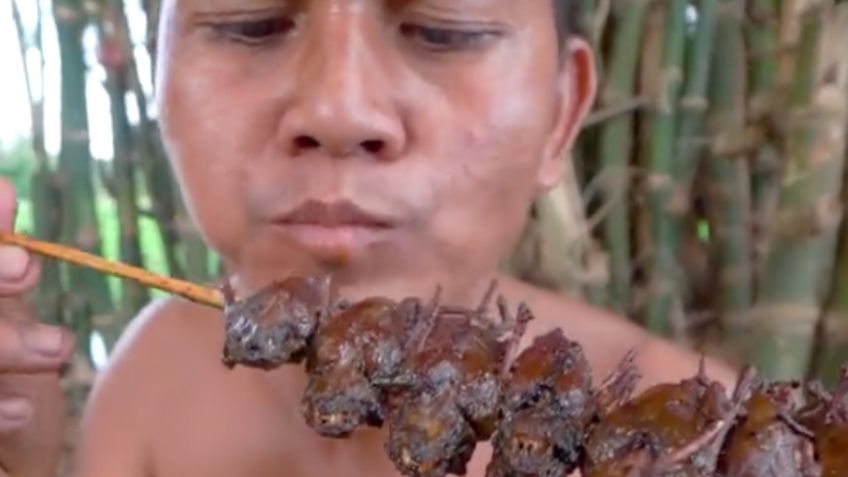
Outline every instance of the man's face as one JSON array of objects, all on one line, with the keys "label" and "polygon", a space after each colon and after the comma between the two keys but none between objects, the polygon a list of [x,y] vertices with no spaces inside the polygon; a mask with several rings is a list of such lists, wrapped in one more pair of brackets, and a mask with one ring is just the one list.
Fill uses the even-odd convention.
[{"label": "man's face", "polygon": [[590,55],[582,42],[575,41],[561,52],[557,44],[551,0],[165,0],[160,37],[158,92],[163,134],[188,206],[201,232],[234,273],[258,282],[317,267],[335,272],[340,282],[364,293],[424,293],[440,282],[448,295],[469,289],[489,277],[519,235],[532,198],[559,179],[566,153],[593,94],[594,81]]}]

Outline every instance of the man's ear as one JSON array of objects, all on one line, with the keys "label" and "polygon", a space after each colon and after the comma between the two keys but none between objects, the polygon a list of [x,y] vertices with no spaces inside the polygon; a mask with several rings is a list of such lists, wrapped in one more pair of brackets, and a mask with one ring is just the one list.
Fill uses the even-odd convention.
[{"label": "man's ear", "polygon": [[537,178],[537,183],[540,189],[545,190],[552,188],[561,180],[565,165],[585,117],[590,111],[594,102],[597,86],[597,79],[592,48],[583,40],[573,36],[564,46],[565,59],[560,70],[558,85],[558,110],[549,139],[545,147]]}]

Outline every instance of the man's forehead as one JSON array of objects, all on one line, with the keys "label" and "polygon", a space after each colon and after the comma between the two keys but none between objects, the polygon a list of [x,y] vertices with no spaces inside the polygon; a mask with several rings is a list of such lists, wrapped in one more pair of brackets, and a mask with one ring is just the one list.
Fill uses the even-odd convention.
[{"label": "man's forehead", "polygon": [[[185,6],[214,8],[219,7],[225,7],[243,9],[259,7],[288,6],[300,6],[319,1],[323,2],[350,3],[354,0],[164,0],[165,6]],[[397,7],[418,3],[449,7],[460,9],[464,7],[468,7],[504,3],[508,3],[515,0],[355,0],[358,3],[370,3],[381,4],[386,6]]]},{"label": "man's forehead", "polygon": [[220,7],[225,7],[252,8],[258,6],[278,6],[304,3],[304,0],[293,1],[291,0],[165,0],[165,6],[175,6],[180,7],[184,6],[207,7],[213,8]]}]

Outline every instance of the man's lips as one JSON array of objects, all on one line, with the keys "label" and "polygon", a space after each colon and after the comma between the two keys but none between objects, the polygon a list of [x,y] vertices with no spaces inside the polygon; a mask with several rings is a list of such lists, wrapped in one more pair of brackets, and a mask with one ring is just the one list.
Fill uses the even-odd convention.
[{"label": "man's lips", "polygon": [[292,210],[287,212],[277,219],[276,222],[282,224],[319,226],[327,228],[350,227],[390,228],[395,221],[391,218],[384,215],[366,210],[353,202],[344,200],[332,202],[325,202],[314,200],[307,200]]},{"label": "man's lips", "polygon": [[386,239],[396,226],[397,221],[387,216],[369,211],[349,201],[325,202],[309,200],[274,220],[274,224],[288,236],[318,256],[330,256],[347,255],[356,250]]}]

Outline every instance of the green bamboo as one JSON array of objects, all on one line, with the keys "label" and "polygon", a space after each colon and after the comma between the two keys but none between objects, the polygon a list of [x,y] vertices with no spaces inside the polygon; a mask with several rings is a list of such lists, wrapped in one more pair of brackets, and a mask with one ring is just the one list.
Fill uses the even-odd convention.
[{"label": "green bamboo", "polygon": [[[182,244],[184,248],[187,278],[189,280],[198,283],[208,283],[212,280],[212,275],[209,268],[210,258],[210,252],[208,247],[198,231],[193,227],[183,230]],[[182,218],[177,218],[187,224],[189,223],[187,213],[183,207]]]},{"label": "green bamboo", "polygon": [[[45,61],[41,37],[43,17],[40,1],[36,5],[37,14],[36,26],[32,42],[27,40],[17,1],[12,2],[12,14],[18,38],[20,57],[23,65],[31,116],[32,130],[32,147],[37,163],[36,170],[31,179],[31,194],[30,199],[33,205],[34,235],[42,240],[53,241],[59,240],[60,226],[60,217],[55,206],[58,201],[55,175],[45,146],[44,123],[44,94],[45,90],[44,71]],[[62,302],[63,291],[59,265],[57,261],[47,261],[41,265],[41,276],[34,305],[40,318],[49,323],[58,324],[63,323]],[[40,81],[37,96],[35,90],[27,60],[26,50],[31,42],[40,56],[37,65]]]},{"label": "green bamboo", "polygon": [[[33,207],[34,230],[33,235],[40,240],[55,242],[59,240],[60,234],[61,217],[56,206],[61,201],[55,172],[48,166],[39,165],[31,180],[31,199]],[[63,307],[64,286],[62,285],[60,263],[52,260],[42,261],[41,268],[41,276],[34,304],[40,318],[48,323],[59,324],[65,324],[66,319]]]},{"label": "green bamboo", "polygon": [[645,322],[648,328],[657,333],[669,336],[674,332],[672,313],[679,296],[677,284],[679,280],[675,264],[675,254],[671,213],[674,196],[674,141],[677,133],[678,107],[682,81],[685,52],[686,9],[689,3],[685,0],[671,0],[665,5],[668,10],[663,48],[661,78],[662,82],[656,106],[650,140],[650,151],[648,159],[647,200],[652,248],[649,275],[648,307]]},{"label": "green bamboo", "polygon": [[176,278],[186,277],[185,268],[180,257],[180,232],[177,220],[180,198],[176,191],[176,184],[167,160],[156,123],[149,118],[146,110],[147,106],[144,93],[138,81],[133,81],[133,93],[136,99],[140,114],[138,147],[146,194],[151,202],[165,256],[169,274]]},{"label": "green bamboo", "polygon": [[[679,107],[680,119],[674,166],[675,174],[682,198],[691,196],[690,189],[699,165],[699,159],[704,149],[703,124],[708,107],[707,90],[709,83],[713,50],[715,40],[717,13],[720,0],[700,0],[697,5],[699,14],[695,33],[687,42],[685,84]],[[680,222],[689,211],[688,201],[682,200],[681,206],[674,210],[680,213],[675,222]]]},{"label": "green bamboo", "polygon": [[[123,262],[138,267],[144,267],[139,234],[139,216],[135,175],[135,147],[126,107],[126,95],[128,91],[128,80],[127,61],[123,60],[115,64],[104,64],[107,76],[106,86],[110,100],[114,157],[113,162],[114,173],[112,179],[116,185],[115,189],[119,224],[120,257]],[[146,288],[131,280],[122,281],[121,305],[113,321],[107,325],[102,325],[98,328],[103,334],[107,347],[111,348],[117,341],[124,327],[149,300],[149,294]],[[130,52],[128,47],[123,44],[121,38],[127,36],[118,33],[127,29],[124,17],[123,2],[119,0],[111,0],[102,6],[99,24],[101,48],[112,49],[117,58],[126,58]]]},{"label": "green bamboo", "polygon": [[644,323],[647,312],[647,304],[650,297],[650,277],[646,270],[651,252],[654,248],[654,240],[651,234],[650,216],[645,205],[648,192],[645,176],[650,167],[652,148],[652,135],[656,121],[656,115],[653,109],[654,98],[660,96],[660,89],[664,83],[661,77],[662,71],[662,58],[665,35],[667,31],[664,27],[669,10],[664,5],[657,2],[651,2],[646,17],[643,38],[641,43],[638,85],[639,96],[650,99],[649,107],[640,110],[636,116],[636,138],[633,194],[631,195],[634,226],[632,234],[634,246],[632,255],[633,281],[630,303],[632,320]]},{"label": "green bamboo", "polygon": [[[843,217],[838,247],[837,258],[830,283],[830,290],[820,322],[820,332],[817,338],[821,340],[817,345],[820,349],[811,365],[811,370],[808,374],[809,379],[820,379],[828,385],[834,385],[840,377],[842,367],[848,360],[848,218]],[[842,196],[848,203],[848,192]]]},{"label": "green bamboo", "polygon": [[[848,361],[848,209],[844,209],[837,248],[837,257],[830,281],[828,294],[823,311],[817,326],[816,344],[807,377],[809,379],[820,379],[827,385],[834,385],[840,378],[843,365]],[[848,204],[848,148],[845,143],[848,136],[848,111],[844,111],[846,128],[842,146],[845,158],[842,192],[842,204]],[[843,32],[848,30],[848,4],[839,5],[833,22],[838,26],[831,27]],[[848,55],[843,55],[842,77],[833,78],[836,85],[848,83]],[[848,88],[842,87],[842,96],[837,107],[848,108]],[[838,74],[840,69],[833,69]],[[846,40],[844,33],[842,41]]]},{"label": "green bamboo", "polygon": [[780,39],[779,22],[780,4],[779,0],[748,0],[748,15],[745,24],[746,39],[748,43],[748,53],[751,58],[750,83],[751,87],[751,101],[756,104],[752,107],[752,113],[756,116],[762,114],[770,109],[771,96],[778,72],[778,47]]},{"label": "green bamboo", "polygon": [[779,27],[779,0],[748,0],[748,20],[744,24],[750,60],[749,69],[749,120],[752,125],[765,133],[764,141],[752,154],[752,179],[753,261],[754,285],[760,283],[770,235],[770,227],[773,222],[779,198],[780,157],[777,148],[775,135],[771,128],[771,117],[776,114],[780,99],[777,83],[780,36]]},{"label": "green bamboo", "polygon": [[754,322],[754,343],[752,360],[767,377],[803,377],[809,366],[816,323],[822,309],[835,252],[841,206],[840,197],[845,161],[844,125],[845,121],[846,62],[844,46],[848,43],[844,4],[819,3],[811,6],[801,16],[800,40],[795,54],[794,79],[787,99],[789,110],[785,115],[785,163],[775,233],[759,293]]},{"label": "green bamboo", "polygon": [[582,13],[582,17],[579,21],[585,35],[591,44],[593,48],[597,51],[600,44],[600,38],[603,32],[598,30],[601,25],[595,25],[595,15],[598,8],[599,0],[578,0],[580,3],[580,12]]},{"label": "green bamboo", "polygon": [[[680,117],[673,168],[674,172],[675,189],[670,210],[671,216],[671,233],[672,245],[682,263],[690,258],[683,250],[695,250],[690,247],[684,247],[684,241],[689,241],[686,246],[697,245],[697,240],[693,241],[691,232],[692,192],[694,177],[699,168],[700,158],[704,149],[703,129],[704,117],[708,107],[707,92],[716,25],[716,15],[719,0],[701,0],[697,3],[698,19],[694,33],[687,40],[685,81],[679,107]],[[694,292],[698,278],[687,274],[680,274],[679,291],[682,300],[687,301]]]},{"label": "green bamboo", "polygon": [[750,193],[750,175],[745,142],[747,81],[746,76],[746,52],[741,20],[736,0],[722,0],[717,21],[717,42],[714,56],[709,92],[711,107],[709,114],[709,129],[713,138],[713,146],[706,168],[709,182],[708,191],[709,214],[714,238],[713,243],[719,283],[716,307],[727,335],[732,339],[741,337],[741,329],[752,302],[752,287]]},{"label": "green bamboo", "polygon": [[[61,216],[62,222],[62,242],[95,254],[102,254],[99,226],[95,211],[95,192],[92,175],[92,159],[90,155],[85,81],[86,71],[81,35],[88,21],[84,9],[82,0],[53,0],[53,14],[59,39],[61,67],[61,121],[62,127],[59,171],[62,184]],[[78,341],[80,348],[87,353],[92,319],[107,318],[113,307],[106,278],[95,271],[81,267],[69,266],[66,270],[69,289],[74,291],[67,304],[73,326],[80,337]]]},{"label": "green bamboo", "polygon": [[[626,313],[630,300],[630,290],[632,273],[630,233],[630,160],[633,143],[633,129],[634,115],[630,113],[620,115],[604,123],[600,133],[600,145],[601,173],[605,179],[600,186],[602,202],[609,204],[603,226],[604,243],[609,255],[609,297],[606,306],[617,313]],[[634,0],[615,4],[612,11],[616,26],[613,33],[613,42],[606,69],[608,76],[600,95],[601,107],[608,107],[631,98],[635,93],[635,83],[640,46],[648,0]]]},{"label": "green bamboo", "polygon": [[155,80],[157,60],[157,40],[159,21],[161,6],[161,0],[142,0],[142,7],[145,12],[147,23],[147,39],[146,43],[148,55],[150,59],[151,67],[151,80]]},{"label": "green bamboo", "polygon": [[[143,191],[150,200],[167,266],[167,273],[176,278],[185,278],[185,269],[179,257],[180,235],[177,225],[178,196],[175,182],[161,143],[161,137],[155,123],[148,114],[148,99],[142,85],[136,62],[130,51],[125,50],[126,60],[125,68],[129,87],[134,98],[139,117],[136,145],[136,149],[143,178]],[[148,0],[143,4],[148,17],[149,54],[155,54],[155,27],[158,23],[159,0]],[[132,45],[127,27],[117,31],[119,41],[125,46]],[[122,0],[118,1],[112,0],[121,13],[123,25],[126,25]],[[155,64],[155,57],[151,55],[151,62]]]}]

